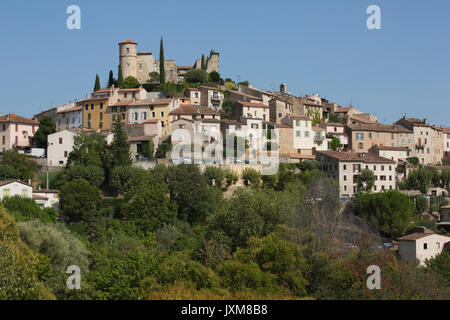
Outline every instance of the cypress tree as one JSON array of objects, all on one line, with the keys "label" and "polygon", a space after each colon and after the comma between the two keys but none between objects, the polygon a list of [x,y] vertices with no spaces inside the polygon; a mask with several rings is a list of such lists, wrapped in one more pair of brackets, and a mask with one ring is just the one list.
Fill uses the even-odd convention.
[{"label": "cypress tree", "polygon": [[114,136],[111,146],[111,163],[113,168],[119,166],[131,166],[132,162],[130,149],[130,145],[128,141],[128,137],[122,124],[118,117],[113,123],[112,132]]},{"label": "cypress tree", "polygon": [[111,88],[115,83],[114,74],[113,76],[113,72],[114,71],[110,70],[109,75],[108,88]]},{"label": "cypress tree", "polygon": [[120,87],[118,88],[123,87],[123,82],[124,82],[122,70],[119,64],[118,71],[118,75],[117,86]]},{"label": "cypress tree", "polygon": [[201,68],[202,70],[206,70],[207,68],[204,54],[202,54],[201,63]]},{"label": "cypress tree", "polygon": [[94,93],[95,92],[101,89],[100,81],[99,76],[97,73],[96,77],[94,89]]},{"label": "cypress tree", "polygon": [[165,61],[164,52],[163,39],[161,36],[160,51],[160,84],[164,84],[166,80],[165,77]]}]

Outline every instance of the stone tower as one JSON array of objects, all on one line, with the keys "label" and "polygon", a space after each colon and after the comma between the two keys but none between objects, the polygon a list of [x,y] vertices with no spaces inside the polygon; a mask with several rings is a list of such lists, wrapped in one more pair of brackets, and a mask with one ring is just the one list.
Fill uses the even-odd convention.
[{"label": "stone tower", "polygon": [[209,73],[213,71],[218,72],[219,72],[219,53],[212,51],[210,56],[207,61],[207,70],[205,70]]},{"label": "stone tower", "polygon": [[129,39],[119,42],[120,52],[120,66],[122,70],[123,76],[123,80],[130,76],[137,78],[137,43]]}]

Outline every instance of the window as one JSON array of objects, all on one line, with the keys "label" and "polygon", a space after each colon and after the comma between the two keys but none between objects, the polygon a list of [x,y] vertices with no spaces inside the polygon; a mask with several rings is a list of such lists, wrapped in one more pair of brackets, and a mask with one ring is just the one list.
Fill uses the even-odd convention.
[{"label": "window", "polygon": [[19,126],[17,123],[15,126],[15,131],[18,132],[18,128]]},{"label": "window", "polygon": [[100,112],[100,121],[104,120],[103,119],[103,112]]},{"label": "window", "polygon": [[161,117],[164,117],[164,112],[161,112]]},{"label": "window", "polygon": [[423,249],[426,250],[428,249],[428,247],[427,243],[424,243],[423,245]]},{"label": "window", "polygon": [[301,131],[296,131],[296,137],[301,137]]},{"label": "window", "polygon": [[152,118],[155,118],[156,117],[156,113],[154,112],[152,112]]},{"label": "window", "polygon": [[128,48],[126,48],[127,55],[128,54],[130,53],[130,49]]},{"label": "window", "polygon": [[89,105],[87,103],[85,106],[85,110],[87,111],[89,107]]},{"label": "window", "polygon": [[364,144],[362,143],[358,143],[358,149],[364,149]]},{"label": "window", "polygon": [[142,72],[143,67],[141,63],[139,63],[138,67],[140,72],[141,70]]},{"label": "window", "polygon": [[23,190],[22,188],[22,196],[27,197],[28,197],[28,193],[29,195],[28,190],[29,189],[24,188]]},{"label": "window", "polygon": [[68,156],[68,151],[64,151],[64,157],[67,158]]},{"label": "window", "polygon": [[91,110],[94,110],[94,104],[91,104]]},{"label": "window", "polygon": [[100,109],[103,109],[103,103],[100,103]]},{"label": "window", "polygon": [[280,119],[282,117],[282,113],[279,113],[278,116]]},{"label": "window", "polygon": [[347,175],[344,175],[343,177],[344,181],[347,181]]},{"label": "window", "polygon": [[347,170],[347,165],[343,165],[343,170]]},{"label": "window", "polygon": [[438,242],[436,243],[437,249],[440,249],[440,243]]},{"label": "window", "polygon": [[10,189],[3,189],[3,197],[10,197],[10,193],[11,195],[10,190]]},{"label": "window", "polygon": [[3,145],[6,144],[6,138],[4,135],[2,138],[2,143]]},{"label": "window", "polygon": [[305,137],[309,137],[310,135],[309,131],[305,131]]},{"label": "window", "polygon": [[356,133],[356,140],[364,140],[364,133]]},{"label": "window", "polygon": [[63,144],[63,138],[59,138],[59,144]]},{"label": "window", "polygon": [[296,126],[301,126],[301,121],[300,120],[296,120]]},{"label": "window", "polygon": [[383,166],[381,166],[381,171],[384,171],[385,169],[385,167]]}]

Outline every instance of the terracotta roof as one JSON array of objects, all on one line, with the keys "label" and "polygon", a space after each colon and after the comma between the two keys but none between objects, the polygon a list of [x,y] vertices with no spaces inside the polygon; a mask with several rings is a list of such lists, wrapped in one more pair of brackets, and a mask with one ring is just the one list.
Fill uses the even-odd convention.
[{"label": "terracotta roof", "polygon": [[446,128],[443,128],[444,133],[450,134],[450,127]]},{"label": "terracotta roof", "polygon": [[192,105],[183,105],[169,113],[171,114],[169,115],[192,115],[196,114],[213,115],[219,115],[221,114],[209,108],[204,106]]},{"label": "terracotta roof", "polygon": [[154,137],[157,135],[142,135],[144,136],[140,136],[128,138],[128,141],[131,142],[149,141]]},{"label": "terracotta roof", "polygon": [[79,103],[81,103],[95,101],[108,100],[108,97],[100,97],[98,98],[90,98],[83,100],[79,101]]},{"label": "terracotta roof", "polygon": [[81,106],[72,108],[68,109],[65,109],[61,111],[57,112],[58,114],[62,113],[66,113],[70,112],[79,111],[83,110],[83,107]]},{"label": "terracotta roof", "polygon": [[321,104],[315,103],[317,102],[304,101],[303,104],[306,105],[320,107],[324,108],[322,107],[325,107]]},{"label": "terracotta roof", "polygon": [[406,147],[402,147],[388,146],[378,146],[376,147],[380,150],[393,151],[409,151],[410,149]]},{"label": "terracotta roof", "polygon": [[210,90],[221,91],[220,88],[208,86],[199,86],[199,89],[204,88]]},{"label": "terracotta roof", "polygon": [[137,43],[130,39],[127,39],[119,43],[119,45],[128,44],[133,44],[137,45]]},{"label": "terracotta roof", "polygon": [[4,116],[0,116],[0,122],[13,123],[20,123],[34,125],[39,125],[39,122],[31,119],[27,118],[11,113],[9,114]]},{"label": "terracotta roof", "polygon": [[121,101],[116,103],[116,104],[108,106],[111,107],[124,106],[128,106],[134,103],[134,100],[125,100]]},{"label": "terracotta roof", "polygon": [[178,70],[183,69],[193,69],[193,66],[189,66],[183,65],[185,66],[177,66],[177,68]]},{"label": "terracotta roof", "polygon": [[157,123],[161,121],[157,119],[153,119],[145,121],[145,123]]},{"label": "terracotta roof", "polygon": [[3,186],[13,183],[18,183],[32,187],[31,186],[31,185],[27,183],[23,182],[19,180],[7,180],[3,181],[0,181],[0,187]]},{"label": "terracotta roof", "polygon": [[319,126],[326,127],[330,126],[331,128],[331,126],[338,127],[344,127],[344,124],[340,123],[330,122],[321,122],[319,125]]},{"label": "terracotta roof", "polygon": [[276,127],[279,128],[291,128],[292,130],[293,126],[291,125],[286,124],[282,123],[276,124]]},{"label": "terracotta roof", "polygon": [[262,99],[258,97],[248,94],[238,91],[234,90],[226,90],[226,92],[228,92],[242,96],[249,98],[249,99],[262,101]]},{"label": "terracotta roof", "polygon": [[327,151],[317,151],[317,154],[322,154],[340,161],[358,162],[371,163],[390,163],[394,164],[395,161],[376,155],[372,153],[367,153],[361,154],[350,152]]},{"label": "terracotta roof", "polygon": [[119,92],[139,92],[140,90],[140,88],[134,88],[130,89],[120,89]]},{"label": "terracotta roof", "polygon": [[239,122],[236,120],[220,120],[221,123],[229,125],[237,125]]},{"label": "terracotta roof", "polygon": [[45,201],[49,199],[46,197],[41,196],[34,194],[33,193],[32,198],[35,200],[43,200]]},{"label": "terracotta roof", "polygon": [[172,99],[168,98],[170,99],[147,99],[135,100],[137,101],[131,104],[133,106],[154,105],[163,105],[170,104],[172,101]]},{"label": "terracotta roof", "polygon": [[312,121],[311,119],[305,116],[291,116],[293,115],[289,116],[294,120],[301,120],[308,121]]},{"label": "terracotta roof", "polygon": [[110,88],[106,88],[108,89],[103,89],[93,92],[93,94],[108,93],[110,92]]},{"label": "terracotta roof", "polygon": [[196,119],[194,120],[206,123],[220,123],[222,122],[218,119],[212,119],[198,118],[200,119]]},{"label": "terracotta roof", "polygon": [[348,118],[351,120],[357,120],[355,121],[360,122],[364,124],[370,124],[379,123],[375,121],[374,121],[358,116],[353,115]]},{"label": "terracotta roof", "polygon": [[303,160],[306,159],[315,160],[316,157],[313,155],[306,155],[298,153],[289,153],[289,157],[292,159],[299,159]]},{"label": "terracotta roof", "polygon": [[354,107],[350,107],[350,106],[348,107],[339,107],[335,109],[334,113],[347,113]]},{"label": "terracotta roof", "polygon": [[372,123],[368,124],[354,124],[356,125],[350,124],[346,126],[351,130],[356,131],[363,131],[382,132],[405,133],[413,133],[413,132],[403,126],[394,124],[395,125],[388,125],[377,123]]},{"label": "terracotta roof", "polygon": [[411,234],[398,238],[397,241],[415,241],[420,239],[423,238],[427,237],[431,235],[436,235],[433,233],[414,233],[412,234]]},{"label": "terracotta roof", "polygon": [[32,192],[34,193],[58,193],[61,191],[57,190],[50,190],[40,189],[42,190],[36,190]]},{"label": "terracotta roof", "polygon": [[327,130],[319,126],[314,126],[313,125],[312,130],[317,131],[325,131]]},{"label": "terracotta roof", "polygon": [[251,107],[267,108],[271,108],[267,105],[265,105],[261,103],[253,103],[249,102],[239,101],[238,103],[242,105],[242,106]]}]

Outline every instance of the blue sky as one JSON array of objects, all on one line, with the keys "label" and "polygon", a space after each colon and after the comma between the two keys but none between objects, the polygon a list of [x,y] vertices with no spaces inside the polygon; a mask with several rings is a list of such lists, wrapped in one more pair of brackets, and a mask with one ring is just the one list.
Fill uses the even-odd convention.
[{"label": "blue sky", "polygon": [[[92,90],[96,73],[100,75],[102,86],[106,83],[109,69],[118,70],[118,43],[129,37],[138,42],[140,51],[152,52],[159,57],[159,38],[164,35],[166,59],[175,59],[179,65],[190,65],[203,53],[207,54],[212,48],[220,53],[220,71],[223,77],[250,81],[256,87],[269,90],[278,89],[280,83],[285,82],[292,94],[300,95],[316,93],[344,106],[351,103],[359,109],[376,114],[381,122],[393,123],[406,113],[410,117],[428,118],[433,124],[450,126],[450,2],[446,0],[421,1],[337,0],[219,1],[159,1],[47,0],[43,1],[1,0],[0,5],[0,27],[1,33],[0,60],[1,114],[13,112],[29,117],[52,105],[64,104],[75,98],[82,98]],[[73,4],[80,5],[82,14],[82,30],[67,30],[66,25],[66,8]],[[381,6],[382,30],[369,31],[366,27],[367,7],[373,4]]]}]

